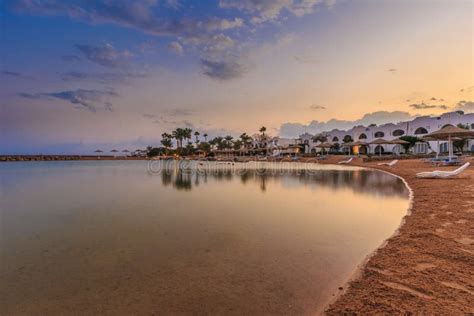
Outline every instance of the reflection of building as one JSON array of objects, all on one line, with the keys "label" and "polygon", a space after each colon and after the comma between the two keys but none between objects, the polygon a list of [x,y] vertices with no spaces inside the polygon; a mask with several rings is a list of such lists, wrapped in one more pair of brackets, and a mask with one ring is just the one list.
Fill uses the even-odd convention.
[{"label": "reflection of building", "polygon": [[[398,144],[385,144],[369,145],[370,142],[379,139],[383,139],[389,141],[397,139],[402,136],[414,136],[420,138],[427,134],[438,130],[449,125],[457,126],[459,124],[467,125],[469,129],[474,130],[474,113],[468,114],[459,111],[446,113],[439,116],[426,116],[418,117],[411,121],[405,122],[383,124],[379,126],[374,125],[366,126],[357,126],[345,131],[336,129],[328,132],[323,132],[320,136],[326,137],[328,142],[334,146],[332,150],[343,151],[348,151],[352,147],[355,152],[363,154],[370,152],[375,153],[382,152],[387,152],[400,153],[404,150],[402,145]],[[315,140],[313,135],[306,133],[299,136],[304,144],[308,144],[305,149],[305,153],[316,152],[322,150],[316,146],[322,142],[319,140]],[[438,146],[436,141],[417,143],[413,149],[413,153],[422,154],[438,150]],[[474,140],[468,141],[465,149],[469,151],[474,151]],[[448,147],[446,142],[440,141],[440,152],[447,152]],[[344,146],[348,142],[350,146]]]}]

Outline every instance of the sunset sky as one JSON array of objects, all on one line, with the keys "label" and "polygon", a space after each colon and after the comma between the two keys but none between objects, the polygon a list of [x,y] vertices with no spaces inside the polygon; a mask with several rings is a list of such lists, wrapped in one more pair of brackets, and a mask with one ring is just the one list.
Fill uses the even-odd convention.
[{"label": "sunset sky", "polygon": [[1,13],[0,74],[0,154],[11,153],[89,152],[95,149],[132,149],[159,144],[161,133],[180,127],[188,127],[213,135],[238,135],[243,131],[253,135],[263,124],[272,135],[295,136],[304,131],[314,132],[341,123],[330,119],[362,122],[367,124],[404,120],[416,115],[438,114],[455,110],[474,111],[473,16],[473,0],[225,0],[203,1],[167,0],[113,1],[61,0],[2,1]]}]

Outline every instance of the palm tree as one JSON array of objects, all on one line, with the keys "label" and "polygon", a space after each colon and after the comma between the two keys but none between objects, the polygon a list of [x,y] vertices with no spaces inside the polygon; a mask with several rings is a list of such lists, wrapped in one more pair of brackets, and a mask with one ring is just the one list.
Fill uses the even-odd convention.
[{"label": "palm tree", "polygon": [[211,144],[216,146],[218,150],[221,150],[226,148],[226,145],[224,141],[224,138],[220,136],[218,136],[216,137],[210,141]]},{"label": "palm tree", "polygon": [[262,133],[262,137],[265,137],[265,133],[267,129],[266,128],[265,126],[262,126],[259,131]]},{"label": "palm tree", "polygon": [[185,137],[185,133],[184,129],[180,128],[175,129],[177,130],[172,131],[172,137],[176,139],[177,143],[177,147],[180,148],[182,147],[182,142]]},{"label": "palm tree", "polygon": [[246,148],[247,148],[252,139],[253,138],[246,133],[244,133],[240,135],[240,138],[245,149]]},{"label": "palm tree", "polygon": [[187,141],[188,145],[190,142],[191,137],[192,139],[192,129],[188,128],[184,128],[183,131],[183,136]]},{"label": "palm tree", "polygon": [[227,149],[231,149],[232,147],[232,145],[233,137],[229,135],[227,136],[225,136],[225,146]]},{"label": "palm tree", "polygon": [[194,132],[195,139],[195,143],[198,144],[199,142],[199,137],[200,133],[197,131]]},{"label": "palm tree", "polygon": [[206,143],[207,141],[208,134],[206,133],[204,133],[203,136],[205,140]]},{"label": "palm tree", "polygon": [[237,150],[241,150],[242,148],[243,143],[242,140],[238,139],[234,141],[233,145],[233,149]]},{"label": "palm tree", "polygon": [[162,136],[161,144],[164,146],[167,151],[172,147],[172,135],[171,135],[167,133],[163,133]]}]

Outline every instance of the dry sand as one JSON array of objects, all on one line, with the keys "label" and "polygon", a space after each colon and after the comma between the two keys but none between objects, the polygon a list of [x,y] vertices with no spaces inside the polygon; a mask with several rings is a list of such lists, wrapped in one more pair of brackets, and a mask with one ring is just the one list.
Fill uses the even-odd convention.
[{"label": "dry sand", "polygon": [[[456,179],[417,179],[415,173],[437,169],[450,170],[454,167],[434,167],[419,160],[403,160],[393,167],[378,166],[376,162],[365,163],[360,159],[356,159],[351,165],[370,167],[391,172],[404,178],[413,191],[414,195],[411,211],[398,233],[388,240],[386,244],[375,252],[344,289],[342,294],[325,310],[328,315],[404,314],[457,315],[474,313],[474,165]],[[334,163],[344,158],[332,156],[326,163]],[[467,159],[473,163],[472,157]]]}]

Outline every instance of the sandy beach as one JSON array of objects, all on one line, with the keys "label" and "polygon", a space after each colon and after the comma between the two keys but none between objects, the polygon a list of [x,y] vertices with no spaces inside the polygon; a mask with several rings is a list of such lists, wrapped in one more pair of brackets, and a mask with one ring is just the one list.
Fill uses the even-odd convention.
[{"label": "sandy beach", "polygon": [[[416,179],[415,173],[437,169],[450,170],[454,167],[434,167],[419,160],[403,160],[393,167],[378,166],[376,162],[363,163],[361,159],[356,159],[351,165],[369,167],[387,171],[402,177],[414,192],[413,203],[409,214],[405,218],[397,234],[387,240],[383,247],[379,248],[354,275],[348,286],[344,285],[340,296],[327,308],[326,313],[330,315],[349,314],[404,314],[408,313],[456,315],[474,313],[474,167],[469,167],[459,178],[438,180],[428,179]],[[345,158],[339,157],[332,157],[322,163],[335,163]]]}]

